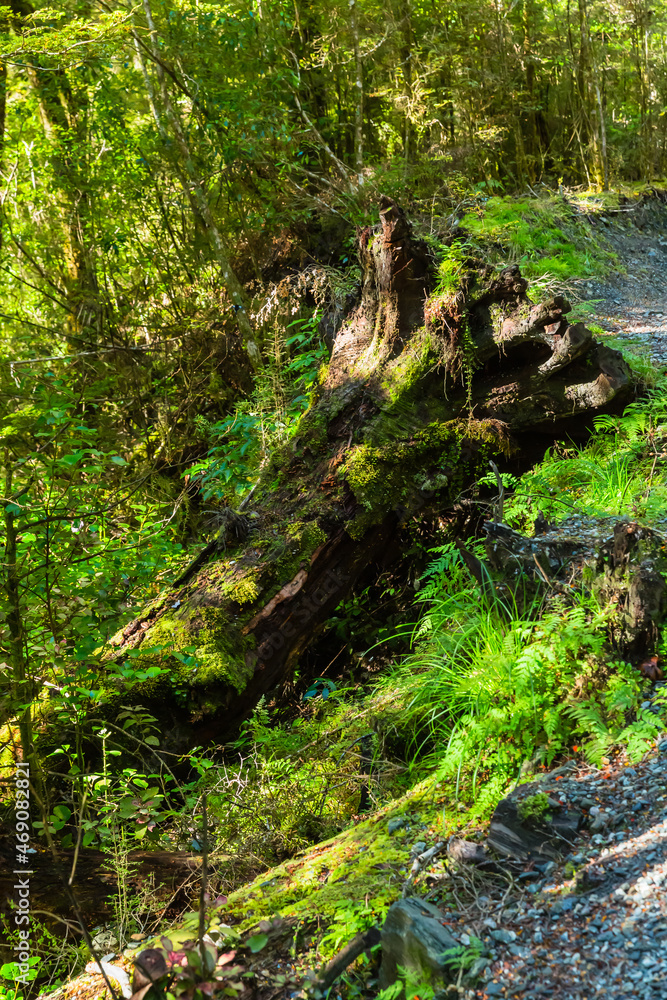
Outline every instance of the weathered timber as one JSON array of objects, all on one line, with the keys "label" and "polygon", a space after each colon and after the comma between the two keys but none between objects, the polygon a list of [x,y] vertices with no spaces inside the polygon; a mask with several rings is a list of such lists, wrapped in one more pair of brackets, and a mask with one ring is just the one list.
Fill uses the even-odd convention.
[{"label": "weathered timber", "polygon": [[549,809],[540,818],[528,819],[522,817],[520,807],[522,801],[541,790],[539,784],[532,783],[521,786],[519,792],[511,794],[498,803],[491,820],[487,843],[499,856],[518,861],[549,859],[558,859],[575,841],[583,820],[583,814],[577,809],[565,809],[555,800],[549,800]]},{"label": "weathered timber", "polygon": [[[568,305],[561,297],[533,306],[518,269],[470,271],[455,294],[430,296],[435,264],[426,245],[415,238],[403,211],[389,199],[381,200],[379,227],[362,231],[359,242],[362,277],[361,298],[336,335],[329,363],[291,442],[272,456],[243,511],[243,530],[209,545],[165,594],[112,640],[109,658],[121,658],[129,648],[143,648],[146,660],[168,668],[159,679],[134,687],[133,696],[154,711],[163,725],[163,748],[182,750],[206,740],[227,740],[261,697],[288,678],[300,655],[363,573],[384,557],[404,520],[452,505],[493,458],[517,448],[522,431],[541,429],[554,435],[576,415],[596,413],[621,400],[630,388],[630,374],[620,355],[596,343],[584,326],[567,324]],[[110,680],[109,714],[128,696]],[[194,665],[186,666],[171,654],[195,646]]]},{"label": "weathered timber", "polygon": [[660,626],[667,615],[667,558],[664,553],[667,539],[664,533],[625,518],[572,516],[534,537],[524,536],[505,525],[492,522],[485,523],[487,537],[486,548],[490,565],[507,582],[515,581],[524,589],[529,581],[548,584],[551,589],[569,591],[573,584],[591,589],[603,605],[614,609],[609,619],[609,637],[614,647],[625,656],[637,661],[653,654],[660,635]]},{"label": "weathered timber", "polygon": [[[156,909],[164,908],[174,914],[190,905],[198,887],[201,858],[184,852],[152,851],[131,851],[128,855],[128,864],[132,870],[128,882],[139,894],[148,882],[152,884],[151,903]],[[31,914],[51,927],[62,926],[61,920],[68,921],[77,934],[77,921],[66,885],[71,875],[74,859],[74,851],[60,851],[58,861],[44,848],[30,855],[30,892]],[[109,856],[98,850],[81,848],[77,854],[72,889],[78,911],[89,926],[113,917],[113,898],[117,893],[117,879],[111,868]],[[11,908],[17,903],[16,884],[18,876],[12,873],[15,868],[15,842],[7,836],[0,838],[0,890],[2,897],[0,912],[12,927]]]}]

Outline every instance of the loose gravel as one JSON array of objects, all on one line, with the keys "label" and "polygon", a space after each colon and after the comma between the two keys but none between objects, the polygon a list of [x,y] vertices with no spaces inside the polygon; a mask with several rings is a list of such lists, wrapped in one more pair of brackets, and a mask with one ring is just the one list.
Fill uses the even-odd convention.
[{"label": "loose gravel", "polygon": [[654,204],[613,213],[590,216],[591,227],[603,235],[616,252],[623,263],[627,273],[619,272],[604,280],[585,280],[574,283],[576,294],[589,308],[589,322],[594,323],[636,352],[651,359],[658,368],[667,368],[667,209],[659,201]]},{"label": "loose gravel", "polygon": [[560,865],[555,866],[546,880],[531,884],[524,895],[494,918],[483,919],[476,929],[492,955],[473,997],[557,998],[561,1000],[590,1000],[595,997],[657,999],[667,997],[667,738],[639,764],[630,765],[624,756],[600,771],[584,767],[558,780],[560,801],[581,807],[589,816],[589,828]]}]

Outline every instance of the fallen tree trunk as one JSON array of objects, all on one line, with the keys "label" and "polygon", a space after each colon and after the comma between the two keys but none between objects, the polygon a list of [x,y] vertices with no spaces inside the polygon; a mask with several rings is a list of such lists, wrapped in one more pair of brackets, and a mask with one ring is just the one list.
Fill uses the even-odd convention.
[{"label": "fallen tree trunk", "polygon": [[[74,859],[74,851],[61,851],[59,864],[55,862],[49,851],[39,850],[30,855],[30,890],[31,914],[53,929],[64,920],[78,933],[79,929],[66,886],[74,865],[75,872],[72,888],[79,913],[89,925],[107,920],[114,915],[113,897],[118,893],[117,879],[109,855],[97,850],[81,848]],[[173,917],[190,905],[200,881],[201,857],[184,852],[146,851],[128,851],[127,860],[129,874],[125,878],[134,895],[140,896],[150,886],[150,892],[145,892],[146,908],[154,910],[158,914],[165,912]],[[21,876],[15,872],[16,842],[7,836],[0,839],[0,890],[2,894],[0,917],[6,919],[8,926],[14,927],[13,910],[18,900],[17,883]],[[0,948],[7,943],[2,939]]]},{"label": "fallen tree trunk", "polygon": [[[245,510],[231,513],[221,535],[159,600],[113,640],[111,657],[120,658],[131,648],[142,647],[146,660],[167,668],[160,678],[139,687],[139,697],[165,723],[163,747],[179,751],[208,740],[227,740],[261,697],[289,676],[300,655],[369,564],[382,556],[404,519],[452,504],[496,456],[510,453],[522,432],[542,429],[552,434],[578,416],[594,414],[625,398],[631,386],[630,373],[620,354],[599,344],[582,324],[567,325],[568,304],[560,297],[534,306],[526,296],[527,284],[517,269],[470,271],[455,294],[428,297],[434,264],[426,245],[415,239],[404,214],[393,201],[382,199],[379,227],[361,233],[362,299],[336,336],[328,369],[290,444],[272,456]],[[195,648],[191,667],[174,658],[172,652]]]}]

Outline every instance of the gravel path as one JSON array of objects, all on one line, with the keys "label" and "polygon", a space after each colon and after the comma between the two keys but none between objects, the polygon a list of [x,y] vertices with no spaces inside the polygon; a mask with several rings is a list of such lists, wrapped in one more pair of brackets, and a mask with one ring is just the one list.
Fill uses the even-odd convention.
[{"label": "gravel path", "polygon": [[495,957],[483,974],[487,982],[471,994],[475,997],[557,998],[561,1000],[590,1000],[595,997],[657,999],[667,997],[667,739],[639,765],[630,766],[623,757],[601,771],[584,767],[553,779],[550,794],[589,813],[589,830],[560,865],[553,867],[546,880],[531,884],[522,899],[478,925],[477,932]]},{"label": "gravel path", "polygon": [[591,216],[591,226],[605,237],[624,263],[628,273],[614,275],[603,281],[582,281],[576,283],[577,291],[583,302],[589,302],[592,310],[590,320],[629,345],[636,351],[649,357],[660,367],[667,367],[667,208],[658,201],[632,210],[623,210],[613,213]]},{"label": "gravel path", "polygon": [[[639,1000],[667,1000],[667,739],[640,763],[631,766],[624,754],[600,771],[581,765],[568,774],[556,775],[547,791],[588,814],[588,829],[560,865],[545,864],[538,880],[528,885],[522,899],[468,928],[481,937],[493,957],[483,973],[479,987],[467,994],[481,1000],[493,997],[575,1000],[635,998]],[[577,282],[577,293],[590,309],[589,320],[667,370],[667,207],[658,203],[637,209],[593,217],[592,223],[614,247],[628,270],[603,281]]]}]

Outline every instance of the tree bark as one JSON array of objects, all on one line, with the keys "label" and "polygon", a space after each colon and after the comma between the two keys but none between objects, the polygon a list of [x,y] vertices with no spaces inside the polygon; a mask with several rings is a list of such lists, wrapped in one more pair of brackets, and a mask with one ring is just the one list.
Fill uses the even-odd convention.
[{"label": "tree bark", "polygon": [[399,11],[401,30],[401,37],[399,49],[402,69],[404,112],[404,157],[406,164],[412,162],[415,156],[414,128],[412,123],[413,105],[413,63],[414,41],[412,25],[412,13],[410,0],[401,0]]},{"label": "tree bark", "polygon": [[[146,660],[166,668],[162,678],[132,691],[164,722],[164,747],[179,749],[211,739],[228,739],[260,698],[288,679],[299,657],[362,574],[394,545],[398,527],[407,519],[452,504],[488,466],[488,460],[518,447],[523,432],[544,431],[552,437],[575,417],[599,412],[628,393],[631,378],[620,354],[597,344],[583,324],[568,325],[563,298],[532,306],[518,269],[471,271],[455,294],[428,298],[432,262],[426,245],[415,239],[405,215],[393,201],[383,197],[380,208],[381,226],[361,232],[359,243],[363,276],[361,300],[337,334],[326,375],[289,445],[274,455],[242,511],[231,513],[223,530],[166,594],[113,639],[109,658],[122,658],[129,648],[144,646]],[[171,653],[194,647],[194,667],[184,668]],[[126,697],[119,688],[118,705]]]},{"label": "tree bark", "polygon": [[[58,209],[62,230],[62,254],[64,267],[60,277],[53,276],[49,283],[58,290],[62,282],[68,312],[67,333],[75,348],[99,344],[103,339],[105,311],[100,291],[95,260],[89,246],[93,212],[87,156],[88,142],[88,94],[85,86],[72,81],[62,68],[29,64],[27,75],[36,98],[45,135],[52,146],[51,161],[54,185],[53,200]],[[26,19],[35,12],[34,5],[26,0],[12,0],[11,7],[13,14]],[[8,223],[8,233],[19,251],[34,268],[34,263],[23,242],[12,233]]]}]

